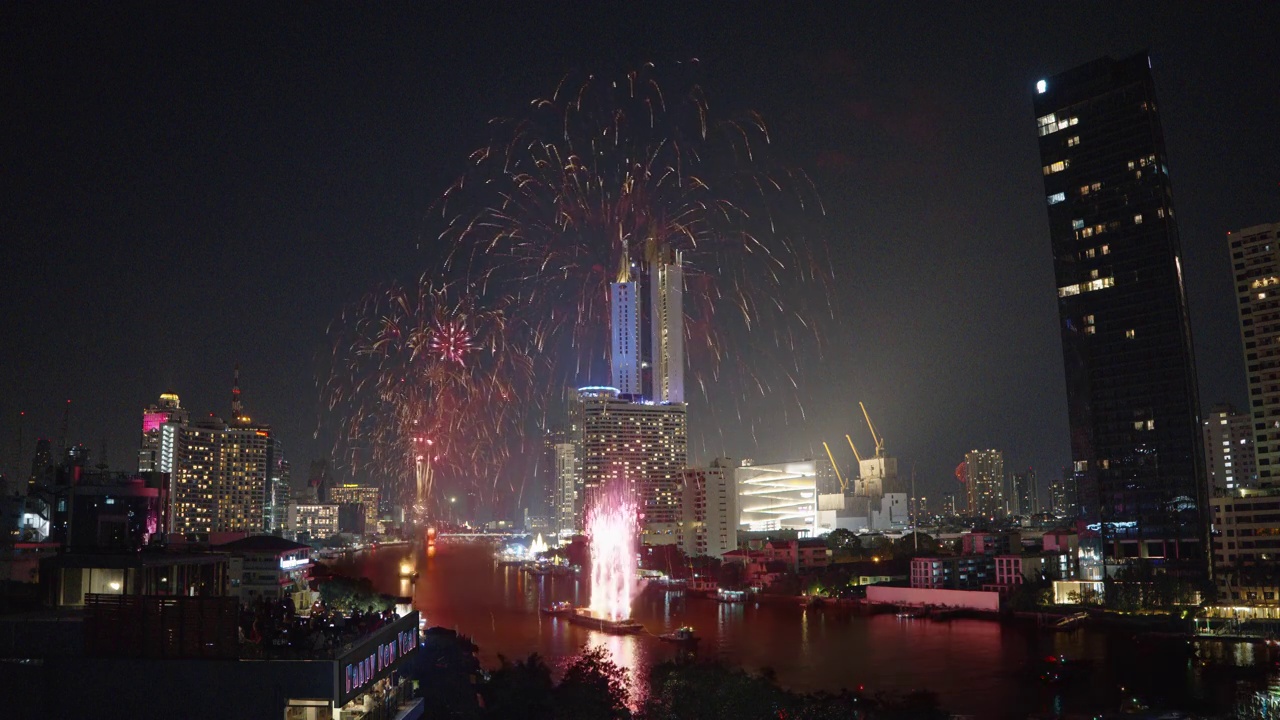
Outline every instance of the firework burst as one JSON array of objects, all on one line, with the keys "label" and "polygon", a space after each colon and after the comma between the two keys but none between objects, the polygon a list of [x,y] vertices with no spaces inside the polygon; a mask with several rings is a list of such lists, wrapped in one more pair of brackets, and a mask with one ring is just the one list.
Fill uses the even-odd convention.
[{"label": "firework burst", "polygon": [[461,478],[483,489],[477,478],[495,479],[509,451],[505,436],[520,431],[522,405],[511,400],[528,393],[534,365],[520,339],[522,323],[511,318],[501,304],[479,308],[460,285],[437,285],[425,277],[414,286],[394,285],[367,295],[330,327],[332,351],[329,373],[322,391],[330,411],[339,418],[338,451],[348,462],[379,477],[407,504],[422,506],[431,500],[431,487],[437,477]]},{"label": "firework burst", "polygon": [[722,373],[729,334],[740,344],[753,332],[778,350],[778,367],[795,367],[797,332],[819,338],[811,314],[799,305],[798,287],[817,284],[824,298],[830,272],[823,248],[806,243],[794,230],[805,211],[823,212],[815,190],[805,173],[770,163],[770,134],[759,114],[720,119],[713,111],[700,86],[688,82],[671,94],[658,85],[651,67],[616,80],[597,77],[565,78],[551,95],[534,101],[527,117],[493,121],[493,142],[472,154],[469,169],[444,194],[433,210],[445,224],[432,245],[444,253],[443,272],[466,277],[488,297],[510,297],[528,315],[537,347],[559,353],[567,336],[576,352],[558,362],[566,381],[583,381],[583,369],[608,353],[608,286],[625,262],[642,267],[667,248],[682,252],[685,264],[686,331],[690,374],[705,395],[709,383],[738,382],[732,391],[768,393],[776,380],[743,366],[740,373]]}]

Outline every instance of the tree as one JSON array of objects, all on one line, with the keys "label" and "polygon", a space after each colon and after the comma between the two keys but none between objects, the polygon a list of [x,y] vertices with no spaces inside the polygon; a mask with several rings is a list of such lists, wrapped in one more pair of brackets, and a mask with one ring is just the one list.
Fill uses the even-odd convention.
[{"label": "tree", "polygon": [[374,590],[372,583],[368,578],[353,579],[345,576],[335,576],[319,584],[320,600],[328,607],[344,612],[358,611],[363,612],[381,612],[394,607],[395,599],[391,596],[379,593]]},{"label": "tree", "polygon": [[624,670],[612,661],[603,645],[592,648],[584,648],[566,671],[561,683],[554,690],[554,719],[559,720],[598,720],[623,719],[632,717],[627,705],[629,697],[629,681]]},{"label": "tree", "polygon": [[432,627],[427,630],[409,672],[419,683],[419,691],[427,707],[432,708],[433,717],[467,719],[480,717],[475,681],[480,672],[480,665],[476,655],[478,648],[470,639],[446,628]]},{"label": "tree", "polygon": [[861,545],[856,534],[849,530],[844,528],[838,528],[825,535],[826,539],[827,547],[834,552],[861,550]]},{"label": "tree", "polygon": [[720,565],[718,576],[718,586],[722,588],[731,589],[735,589],[739,588],[744,584],[746,572],[744,567],[741,563],[735,562],[725,562]]},{"label": "tree", "polygon": [[485,718],[520,720],[551,720],[554,716],[554,688],[551,675],[551,670],[539,655],[534,652],[526,660],[513,663],[500,656],[500,666],[479,689],[483,702]]},{"label": "tree", "polygon": [[918,531],[905,535],[893,543],[893,552],[896,557],[910,557],[918,555],[936,555],[939,550],[939,545],[933,537]]}]

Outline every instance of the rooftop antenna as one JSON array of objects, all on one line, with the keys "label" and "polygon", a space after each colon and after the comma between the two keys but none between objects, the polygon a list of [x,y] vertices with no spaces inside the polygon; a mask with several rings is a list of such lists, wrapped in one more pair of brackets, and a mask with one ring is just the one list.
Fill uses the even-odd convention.
[{"label": "rooftop antenna", "polygon": [[66,457],[69,427],[69,416],[71,405],[71,401],[69,398],[66,402],[60,428],[59,449],[59,462]]},{"label": "rooftop antenna", "polygon": [[232,394],[232,400],[231,407],[233,420],[238,421],[242,415],[242,406],[240,398],[239,379],[239,366],[237,362],[234,367]]}]

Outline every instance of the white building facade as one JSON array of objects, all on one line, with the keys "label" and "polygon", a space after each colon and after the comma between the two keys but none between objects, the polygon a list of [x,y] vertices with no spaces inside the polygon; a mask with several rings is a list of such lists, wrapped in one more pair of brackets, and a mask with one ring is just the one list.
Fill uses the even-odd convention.
[{"label": "white building facade", "polygon": [[737,549],[737,535],[738,517],[735,469],[728,458],[718,458],[707,468],[689,468],[683,472],[683,517],[682,550],[686,555],[722,557],[724,553]]}]

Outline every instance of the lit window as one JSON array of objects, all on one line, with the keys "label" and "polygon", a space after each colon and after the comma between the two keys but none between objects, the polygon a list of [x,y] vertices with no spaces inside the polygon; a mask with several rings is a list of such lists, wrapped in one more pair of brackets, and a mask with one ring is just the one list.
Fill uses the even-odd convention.
[{"label": "lit window", "polygon": [[1067,143],[1068,147],[1073,147],[1078,145],[1080,141],[1079,136],[1073,136],[1068,139]]},{"label": "lit window", "polygon": [[1134,224],[1142,224],[1143,220],[1142,214],[1135,214],[1133,218]]},{"label": "lit window", "polygon": [[1091,314],[1092,315],[1086,315],[1084,319],[1087,324],[1091,325],[1095,324],[1095,316]]},{"label": "lit window", "polygon": [[1089,186],[1085,185],[1086,186],[1081,186],[1080,190],[1080,194],[1083,196],[1089,194],[1090,190],[1089,191]]},{"label": "lit window", "polygon": [[1154,430],[1154,420],[1152,419],[1146,421],[1146,429],[1149,430]]},{"label": "lit window", "polygon": [[1129,329],[1125,331],[1125,335],[1126,339],[1135,339],[1135,329]]},{"label": "lit window", "polygon": [[1092,237],[1094,234],[1094,230],[1091,226],[1080,231],[1080,237],[1085,238]]},{"label": "lit window", "polygon": [[1059,288],[1059,297],[1063,298],[1097,290],[1113,287],[1115,283],[1113,277],[1095,279],[1087,282],[1070,285]]},{"label": "lit window", "polygon": [[1081,219],[1072,219],[1072,225],[1073,229],[1078,230],[1084,228],[1084,221]]},{"label": "lit window", "polygon": [[1096,327],[1091,325],[1090,326],[1086,326],[1085,330],[1085,334],[1092,335],[1096,334]]},{"label": "lit window", "polygon": [[1065,192],[1059,192],[1052,195],[1048,196],[1048,205],[1054,205],[1065,201]]},{"label": "lit window", "polygon": [[1096,192],[1100,190],[1102,186],[1102,182],[1095,182],[1090,187],[1091,191]]},{"label": "lit window", "polygon": [[1043,167],[1043,174],[1048,175],[1057,173],[1063,171],[1069,167],[1069,160],[1062,160]]},{"label": "lit window", "polygon": [[1134,429],[1136,430],[1140,430],[1144,429],[1144,425],[1145,425],[1143,421],[1137,421],[1135,422],[1134,423]]}]

